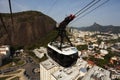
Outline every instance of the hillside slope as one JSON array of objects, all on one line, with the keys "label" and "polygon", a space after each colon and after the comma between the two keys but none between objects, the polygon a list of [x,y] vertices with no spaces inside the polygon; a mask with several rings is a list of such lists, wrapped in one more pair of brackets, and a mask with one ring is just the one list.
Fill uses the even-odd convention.
[{"label": "hillside slope", "polygon": [[0,20],[0,44],[8,44],[22,46],[31,45],[38,41],[39,40],[43,37],[47,35],[50,31],[52,31],[55,26],[56,22],[51,18],[47,16],[40,12],[34,11],[26,11],[24,12],[15,13],[13,14],[14,28],[12,25],[10,18],[10,14],[2,13],[2,16],[4,21],[7,28],[7,30],[10,36],[11,40],[10,41],[9,37],[2,24]]}]

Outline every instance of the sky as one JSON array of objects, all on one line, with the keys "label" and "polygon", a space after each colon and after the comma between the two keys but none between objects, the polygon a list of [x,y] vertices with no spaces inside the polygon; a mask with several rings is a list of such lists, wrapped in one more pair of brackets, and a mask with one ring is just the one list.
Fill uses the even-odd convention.
[{"label": "sky", "polygon": [[[14,12],[18,12],[30,10],[37,11],[39,11],[51,17],[59,23],[63,20],[64,20],[65,17],[71,14],[74,14],[85,6],[90,2],[93,0],[11,0],[12,6],[13,13]],[[102,25],[111,25],[120,26],[120,0],[110,0],[109,2],[98,8],[92,12],[85,16],[77,20],[70,23],[69,26],[78,27],[82,27],[89,26],[93,24],[95,22]],[[9,13],[10,11],[9,12],[9,7],[8,0],[0,0],[0,13]],[[97,5],[91,8],[92,9],[98,5],[105,1],[106,0],[101,0]],[[85,13],[80,16],[75,18],[78,18],[85,14]]]}]

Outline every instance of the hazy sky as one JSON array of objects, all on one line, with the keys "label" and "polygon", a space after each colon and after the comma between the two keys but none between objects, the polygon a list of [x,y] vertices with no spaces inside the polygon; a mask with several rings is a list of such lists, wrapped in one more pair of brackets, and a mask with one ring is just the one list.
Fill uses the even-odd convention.
[{"label": "hazy sky", "polygon": [[[45,14],[50,16],[59,23],[60,22],[64,19],[67,15],[76,13],[76,12],[82,8],[91,1],[93,0],[11,0],[12,4],[12,6],[13,12],[17,12],[29,10],[35,10],[43,12]],[[76,26],[80,27],[83,26],[87,26],[91,25],[95,22],[96,22],[102,25],[113,25],[120,26],[120,0],[110,0],[110,1],[101,7],[92,12],[84,17],[69,25],[72,26]],[[8,1],[9,0],[0,0],[0,12],[4,13],[9,12]],[[106,0],[101,0],[101,2],[105,1]]]}]

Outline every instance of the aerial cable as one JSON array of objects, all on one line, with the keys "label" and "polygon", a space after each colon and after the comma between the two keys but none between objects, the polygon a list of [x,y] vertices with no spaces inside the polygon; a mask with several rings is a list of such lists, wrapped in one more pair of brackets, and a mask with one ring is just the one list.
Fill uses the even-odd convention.
[{"label": "aerial cable", "polygon": [[3,27],[8,35],[8,37],[11,43],[11,39],[8,31],[6,26],[2,17],[2,14],[0,12],[0,19],[3,26]]},{"label": "aerial cable", "polygon": [[13,30],[14,32],[14,27],[13,16],[11,3],[11,0],[8,0],[9,4],[10,13],[11,17],[12,27],[13,25]]},{"label": "aerial cable", "polygon": [[80,13],[76,12],[78,13],[74,16],[76,17],[80,16],[82,14],[87,11],[92,7],[101,1],[102,0],[97,0],[96,2],[96,0],[93,2],[89,2],[92,4],[90,4],[86,7],[84,9],[83,8],[81,13],[81,10],[79,11]]},{"label": "aerial cable", "polygon": [[105,4],[109,1],[111,0],[107,0],[105,1],[93,9],[86,13],[80,17],[76,19],[76,20],[71,23],[72,25],[72,23],[77,21],[78,20],[84,17],[92,12]]},{"label": "aerial cable", "polygon": [[99,0],[97,1],[93,4],[80,13],[76,15],[76,17],[80,16],[82,14],[95,5],[102,0]]},{"label": "aerial cable", "polygon": [[50,13],[50,10],[51,12],[53,8],[56,4],[58,0],[55,0],[51,7],[48,9],[47,13]]},{"label": "aerial cable", "polygon": [[76,15],[83,10],[94,2],[97,0],[94,0],[89,3],[84,7],[80,10],[73,15]]}]

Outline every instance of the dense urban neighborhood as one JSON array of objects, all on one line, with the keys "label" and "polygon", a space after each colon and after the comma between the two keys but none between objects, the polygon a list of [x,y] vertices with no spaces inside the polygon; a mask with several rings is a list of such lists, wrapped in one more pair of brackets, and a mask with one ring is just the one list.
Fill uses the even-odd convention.
[{"label": "dense urban neighborhood", "polygon": [[120,0],[0,0],[0,80],[120,80],[120,21]]},{"label": "dense urban neighborhood", "polygon": [[[29,50],[19,49],[14,52],[14,55],[12,52],[9,45],[4,45],[0,46],[0,66],[1,64],[0,71],[0,80],[19,80],[17,79],[24,80],[92,80],[90,79],[97,80],[119,80],[120,78],[120,33],[117,34],[107,33],[97,31],[93,32],[87,31],[81,31],[77,29],[75,29],[69,28],[68,31],[70,39],[73,45],[76,46],[79,51],[78,54],[79,57],[75,65],[71,66],[72,67],[64,68],[62,67],[50,58],[47,53],[47,47],[42,46],[38,48],[32,49],[34,50]],[[47,76],[49,77],[44,77]]]}]

